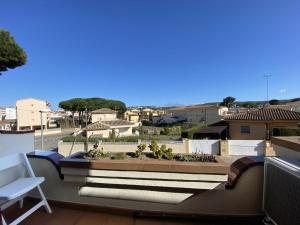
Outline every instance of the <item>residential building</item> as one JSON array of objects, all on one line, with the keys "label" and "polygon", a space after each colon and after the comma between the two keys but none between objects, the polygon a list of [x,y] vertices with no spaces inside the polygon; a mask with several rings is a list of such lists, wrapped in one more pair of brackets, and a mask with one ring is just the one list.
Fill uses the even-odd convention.
[{"label": "residential building", "polygon": [[108,138],[114,132],[115,136],[118,137],[124,136],[128,136],[132,135],[132,129],[135,125],[135,123],[130,121],[118,119],[117,116],[117,111],[111,109],[105,108],[101,108],[103,109],[98,109],[91,112],[92,122],[92,124],[89,124],[86,129],[86,133],[88,137],[92,136],[98,136],[104,138]]},{"label": "residential building", "polygon": [[3,120],[16,120],[16,109],[12,107],[2,107],[4,108],[0,108],[0,121]]},{"label": "residential building", "polygon": [[300,122],[300,113],[295,111],[287,110],[279,108],[275,108],[265,107],[257,110],[230,116],[224,118],[224,120],[228,122],[229,126],[229,139],[246,140],[261,140],[268,139],[272,136],[272,132],[274,128],[291,127],[298,127]]},{"label": "residential building", "polygon": [[160,115],[158,116],[153,116],[152,119],[153,124],[172,124],[182,122],[186,121],[185,120],[185,118],[176,116],[168,115]]},{"label": "residential building", "polygon": [[101,120],[88,125],[86,129],[86,133],[87,137],[93,136],[97,136],[102,138],[106,138],[110,137],[113,133],[114,132],[115,137],[130,136],[132,135],[132,129],[135,125],[134,123],[124,120],[116,119],[112,119],[114,120]]},{"label": "residential building", "polygon": [[124,114],[124,119],[131,122],[136,123],[140,122],[140,118],[139,111],[140,113],[139,109],[137,113],[135,109],[135,111],[133,110],[127,110]]},{"label": "residential building", "polygon": [[93,123],[97,122],[98,121],[106,121],[113,120],[117,119],[117,111],[111,109],[105,108],[101,108],[103,109],[98,109],[91,112],[92,122]]},{"label": "residential building", "polygon": [[4,120],[0,121],[0,130],[11,130],[15,129],[16,122],[15,118],[14,120]]},{"label": "residential building", "polygon": [[5,107],[5,119],[8,120],[16,120],[16,108],[11,107],[7,107],[6,109]]},{"label": "residential building", "polygon": [[217,105],[208,104],[204,104],[202,105],[186,106],[167,109],[166,111],[173,116],[174,116],[186,119],[188,123],[203,123],[208,125],[219,121],[225,116],[227,115],[228,109],[229,108]]},{"label": "residential building", "polygon": [[17,122],[17,129],[19,130],[40,129],[42,123],[42,125],[46,130],[47,128],[47,124],[50,113],[43,113],[41,122],[41,110],[50,110],[49,105],[50,104],[46,101],[32,98],[29,98],[25,99],[19,100],[16,102]]},{"label": "residential building", "polygon": [[296,101],[294,102],[289,102],[285,104],[275,105],[268,105],[269,108],[278,108],[288,110],[299,112],[300,112],[300,101]]},{"label": "residential building", "polygon": [[152,113],[154,110],[150,108],[143,108],[145,109],[141,109],[141,113],[140,114],[141,116],[141,120],[152,120]]},{"label": "residential building", "polygon": [[5,119],[6,112],[5,108],[0,108],[0,121]]}]

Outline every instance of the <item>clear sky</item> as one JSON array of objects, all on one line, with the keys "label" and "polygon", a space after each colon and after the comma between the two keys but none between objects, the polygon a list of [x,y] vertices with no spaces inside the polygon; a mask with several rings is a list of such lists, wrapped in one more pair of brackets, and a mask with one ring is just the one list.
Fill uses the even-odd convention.
[{"label": "clear sky", "polygon": [[17,99],[32,97],[48,100],[56,108],[59,101],[75,97],[100,97],[123,100],[127,105],[155,105],[188,104],[221,101],[223,97],[230,95],[240,100],[266,100],[266,82],[263,77],[266,74],[272,74],[270,81],[270,98],[282,99],[300,97],[300,0],[253,0],[249,1],[233,0],[72,0],[8,0],[1,0],[0,27],[9,31],[28,54],[28,63],[24,66],[3,73],[0,79],[0,106],[14,105]]}]

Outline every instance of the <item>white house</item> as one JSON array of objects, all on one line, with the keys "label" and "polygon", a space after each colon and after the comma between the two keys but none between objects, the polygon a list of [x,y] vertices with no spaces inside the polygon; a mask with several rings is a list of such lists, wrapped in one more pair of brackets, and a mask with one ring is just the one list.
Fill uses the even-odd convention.
[{"label": "white house", "polygon": [[93,136],[97,136],[103,138],[109,138],[114,131],[115,136],[118,137],[127,136],[131,136],[132,134],[132,128],[136,125],[133,123],[125,120],[115,119],[114,120],[98,121],[94,123],[88,125],[86,129],[87,135],[88,137]]},{"label": "white house", "polygon": [[167,110],[168,114],[169,114],[176,117],[184,118],[188,121],[186,122],[195,123],[203,123],[207,125],[220,121],[222,117],[227,115],[228,109],[227,107],[219,106],[220,105],[206,104],[202,104],[204,105],[199,105],[187,106],[172,108]]},{"label": "white house", "polygon": [[86,128],[86,133],[88,137],[93,136],[98,136],[103,138],[107,138],[111,136],[112,133],[114,133],[116,137],[127,136],[133,135],[132,134],[132,129],[135,125],[135,123],[129,121],[123,120],[117,118],[117,111],[106,108],[102,108],[102,109],[95,110],[91,112],[92,122],[92,124],[89,124]]},{"label": "white house", "polygon": [[5,119],[8,120],[15,120],[17,116],[16,115],[16,108],[10,107],[6,108],[5,109]]},{"label": "white house", "polygon": [[105,108],[100,108],[102,109],[95,110],[91,112],[92,122],[93,123],[99,121],[107,121],[117,119],[117,111],[111,109]]}]

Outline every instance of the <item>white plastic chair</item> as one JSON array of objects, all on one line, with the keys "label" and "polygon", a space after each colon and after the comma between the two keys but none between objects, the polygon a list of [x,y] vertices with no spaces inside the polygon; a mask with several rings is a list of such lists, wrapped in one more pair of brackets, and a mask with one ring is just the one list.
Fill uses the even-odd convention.
[{"label": "white plastic chair", "polygon": [[[16,166],[21,164],[28,173],[29,177],[21,177],[1,187],[0,188],[0,206],[2,211],[13,203],[19,201],[19,207],[23,208],[23,199],[27,193],[36,187],[41,197],[41,201],[23,214],[8,225],[16,225],[22,221],[31,214],[43,205],[48,213],[52,213],[51,209],[39,185],[45,180],[44,177],[35,177],[34,173],[27,157],[24,153],[18,153],[20,154],[15,154],[3,157],[0,158],[0,171],[9,169]],[[3,225],[7,225],[7,224],[2,214],[1,217]]]}]

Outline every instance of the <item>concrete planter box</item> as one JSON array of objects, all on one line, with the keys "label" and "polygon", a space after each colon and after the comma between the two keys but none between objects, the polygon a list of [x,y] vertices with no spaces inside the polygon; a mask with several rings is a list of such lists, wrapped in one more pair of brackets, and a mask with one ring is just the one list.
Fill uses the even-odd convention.
[{"label": "concrete planter box", "polygon": [[65,158],[60,161],[60,167],[76,168],[80,168],[102,170],[117,170],[136,171],[159,172],[174,172],[178,173],[215,174],[227,174],[229,171],[229,165],[223,162],[219,156],[216,157],[217,162],[184,162],[172,160],[161,160],[157,159],[147,160],[130,160],[126,159],[122,160],[100,159],[91,160],[83,157],[84,153],[80,152]]},{"label": "concrete planter box", "polygon": [[102,159],[93,160],[84,158],[84,153],[80,152],[60,160],[60,164],[61,170],[64,176],[64,182],[72,183],[77,182],[79,187],[79,195],[85,197],[104,198],[124,200],[173,204],[177,204],[196,194],[215,188],[227,180],[227,174],[229,171],[229,165],[217,158],[217,162],[183,162],[172,160],[163,160],[153,159],[149,160],[129,159],[120,160]]}]

